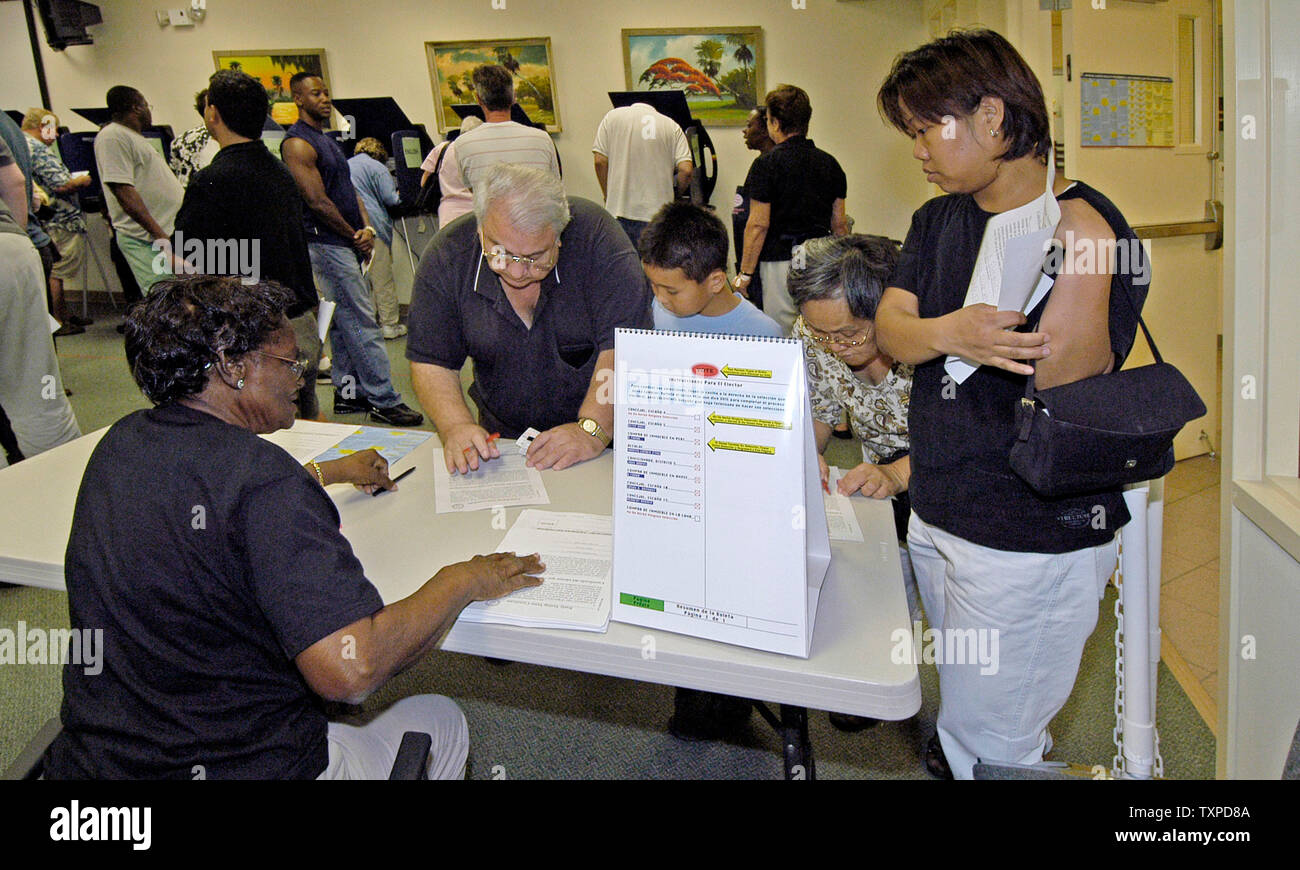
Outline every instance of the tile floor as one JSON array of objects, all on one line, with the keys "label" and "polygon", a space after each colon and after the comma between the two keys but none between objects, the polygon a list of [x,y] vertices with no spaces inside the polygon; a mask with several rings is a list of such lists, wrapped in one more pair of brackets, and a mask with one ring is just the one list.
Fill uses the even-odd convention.
[{"label": "tile floor", "polygon": [[1179,462],[1166,478],[1160,622],[1163,634],[1162,655],[1208,726],[1214,730],[1218,684],[1219,537],[1220,461],[1204,455]]}]

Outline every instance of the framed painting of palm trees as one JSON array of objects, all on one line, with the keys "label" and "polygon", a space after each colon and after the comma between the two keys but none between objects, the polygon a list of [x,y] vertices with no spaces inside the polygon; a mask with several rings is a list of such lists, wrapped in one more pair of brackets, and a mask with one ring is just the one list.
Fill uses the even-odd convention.
[{"label": "framed painting of palm trees", "polygon": [[289,126],[297,120],[298,112],[289,88],[289,81],[297,72],[308,72],[321,77],[329,86],[330,82],[324,49],[252,50],[212,51],[216,69],[234,69],[242,71],[258,79],[266,90],[271,104],[271,119],[284,126]]},{"label": "framed painting of palm trees", "polygon": [[520,39],[425,42],[439,133],[459,126],[461,120],[452,109],[453,105],[475,102],[472,80],[472,70],[483,64],[500,64],[510,71],[514,79],[516,101],[531,120],[545,125],[548,132],[562,132],[550,37]]},{"label": "framed painting of palm trees", "polygon": [[709,126],[744,126],[751,110],[757,107],[764,94],[762,28],[758,27],[719,27],[715,28],[678,28],[622,29],[622,37],[626,86],[628,90],[684,89],[693,115]]}]

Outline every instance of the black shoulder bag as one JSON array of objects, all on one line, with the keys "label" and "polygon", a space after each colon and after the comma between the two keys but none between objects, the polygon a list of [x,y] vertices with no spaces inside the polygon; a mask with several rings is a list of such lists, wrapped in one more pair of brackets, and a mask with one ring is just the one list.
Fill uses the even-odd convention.
[{"label": "black shoulder bag", "polygon": [[1173,439],[1186,423],[1206,414],[1206,407],[1186,378],[1172,365],[1164,362],[1126,286],[1123,295],[1136,315],[1156,362],[1150,365],[1108,373],[1040,391],[1035,389],[1035,377],[1030,374],[1016,413],[1017,439],[1010,452],[1010,467],[1039,494],[1049,498],[1080,495],[1164,476],[1174,465]]},{"label": "black shoulder bag", "polygon": [[447,143],[439,152],[434,168],[418,193],[415,202],[415,210],[420,213],[436,213],[442,197],[442,192],[440,186],[439,175],[442,164],[452,143]]}]

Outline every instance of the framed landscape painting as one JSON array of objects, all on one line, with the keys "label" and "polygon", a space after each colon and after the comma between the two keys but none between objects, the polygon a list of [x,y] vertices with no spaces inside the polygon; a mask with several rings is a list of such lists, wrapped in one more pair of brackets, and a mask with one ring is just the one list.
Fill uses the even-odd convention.
[{"label": "framed landscape painting", "polygon": [[456,104],[475,103],[472,79],[473,69],[483,64],[500,64],[510,71],[514,79],[516,101],[531,120],[545,125],[548,132],[556,133],[562,131],[558,105],[550,37],[539,38],[442,42],[425,42],[439,130],[443,133],[459,126],[461,121],[451,107]]},{"label": "framed landscape painting", "polygon": [[684,90],[693,115],[709,126],[744,126],[751,110],[758,106],[764,94],[762,27],[719,27],[715,28],[679,28],[623,29],[622,34],[626,89],[631,90]]},{"label": "framed landscape painting", "polygon": [[259,80],[266,90],[271,103],[271,118],[286,128],[297,120],[298,112],[289,89],[289,81],[294,74],[305,71],[321,77],[326,83],[330,84],[324,49],[280,49],[274,50],[250,50],[214,51],[213,56],[216,69],[237,69]]}]

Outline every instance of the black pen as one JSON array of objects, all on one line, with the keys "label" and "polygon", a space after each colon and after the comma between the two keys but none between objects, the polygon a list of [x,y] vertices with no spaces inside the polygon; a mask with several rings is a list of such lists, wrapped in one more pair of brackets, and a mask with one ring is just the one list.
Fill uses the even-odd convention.
[{"label": "black pen", "polygon": [[[392,479],[395,484],[413,472],[416,468],[413,466]],[[385,492],[390,491],[381,487],[372,492],[372,497],[377,496]]]}]

